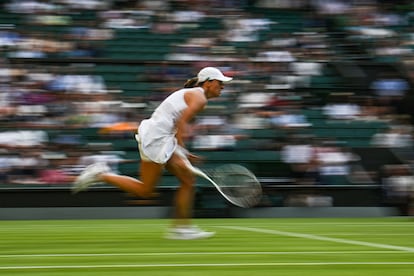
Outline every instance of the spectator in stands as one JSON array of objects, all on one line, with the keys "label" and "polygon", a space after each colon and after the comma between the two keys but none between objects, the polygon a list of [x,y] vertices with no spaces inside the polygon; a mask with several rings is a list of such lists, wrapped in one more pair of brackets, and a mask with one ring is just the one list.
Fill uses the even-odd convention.
[{"label": "spectator in stands", "polygon": [[7,26],[0,29],[0,49],[8,49],[16,46],[19,42],[21,38],[21,36],[18,32],[13,30],[13,28]]},{"label": "spectator in stands", "polygon": [[393,148],[404,148],[412,150],[413,142],[412,130],[412,126],[406,125],[396,125],[388,128],[386,131],[377,133],[372,137],[371,144],[376,147]]},{"label": "spectator in stands", "polygon": [[295,105],[291,105],[280,108],[280,112],[275,114],[270,117],[270,122],[273,126],[287,129],[304,128],[312,126],[312,124],[308,122],[306,116],[300,112],[299,104],[297,102]]},{"label": "spectator in stands", "polygon": [[65,168],[69,165],[68,162],[68,158],[66,154],[58,153],[46,153],[41,156],[46,162],[39,171],[38,176],[38,181],[43,184],[47,184],[51,185],[58,184],[72,184],[76,177],[70,174],[70,172]]},{"label": "spectator in stands", "polygon": [[294,55],[288,50],[280,50],[280,51],[268,49],[258,50],[256,57],[251,58],[252,61],[273,62],[287,62],[285,63],[297,61]]},{"label": "spectator in stands", "polygon": [[351,152],[349,148],[339,145],[337,141],[325,141],[319,145],[321,146],[316,147],[316,152],[318,167],[320,184],[329,185],[344,185],[349,183],[347,179],[351,174],[351,168],[352,162],[358,161],[359,157],[355,154]]},{"label": "spectator in stands", "polygon": [[100,18],[103,20],[102,27],[106,28],[115,29],[151,29],[152,21],[151,17],[154,11],[137,11],[132,9],[130,10],[108,10],[100,12]]},{"label": "spectator in stands", "polygon": [[403,97],[406,92],[409,88],[408,82],[397,75],[392,73],[381,73],[378,78],[371,83],[371,88],[376,96],[381,97]]},{"label": "spectator in stands", "polygon": [[263,18],[251,18],[238,12],[237,17],[231,17],[231,16],[224,20],[224,24],[228,30],[225,34],[225,40],[232,42],[251,42],[258,41],[259,38],[258,35],[261,30],[267,30],[272,23],[269,19]]},{"label": "spectator in stands", "polygon": [[410,88],[408,81],[399,76],[395,73],[383,72],[371,83],[370,87],[374,95],[378,97],[378,103],[383,106],[387,106],[393,109],[392,112],[393,113],[397,112],[397,108],[399,107],[407,92]]},{"label": "spectator in stands", "polygon": [[358,119],[364,121],[379,121],[381,118],[383,114],[386,114],[386,112],[384,113],[384,109],[377,104],[376,101],[375,97],[369,96],[365,97],[362,97],[359,101],[361,109],[361,111],[360,115]]},{"label": "spectator in stands", "polygon": [[71,73],[65,74],[55,75],[54,79],[49,82],[47,88],[52,91],[58,91],[70,93],[83,93],[87,94],[100,93],[105,93],[107,92],[105,83],[102,77],[98,75],[80,74]]},{"label": "spectator in stands", "polygon": [[150,119],[143,120],[140,124],[136,138],[138,142],[141,156],[141,180],[121,175],[117,175],[111,172],[107,165],[101,163],[97,163],[90,166],[79,176],[73,188],[74,192],[83,190],[100,181],[106,182],[140,197],[151,197],[164,168],[168,170],[177,177],[181,184],[177,192],[176,203],[176,219],[166,238],[179,239],[189,239],[206,238],[211,236],[215,233],[206,232],[194,227],[190,223],[191,211],[193,202],[195,178],[191,169],[187,166],[188,158],[197,160],[197,157],[189,153],[185,148],[185,142],[188,125],[194,116],[204,109],[209,99],[218,97],[225,83],[233,79],[225,76],[219,69],[212,67],[206,67],[199,71],[197,77],[188,80],[183,88],[171,94],[156,108]]},{"label": "spectator in stands", "polygon": [[332,95],[332,99],[323,107],[323,112],[327,117],[331,119],[344,120],[354,120],[358,118],[361,114],[361,109],[360,105],[356,102],[354,100],[350,95],[346,94],[336,94]]},{"label": "spectator in stands", "polygon": [[7,68],[0,68],[0,87],[1,91],[0,96],[0,120],[5,120],[5,121],[15,116],[16,112],[16,105],[15,101],[16,93],[12,93],[15,91],[14,86],[9,83],[10,78],[11,79],[9,75],[11,70]]},{"label": "spectator in stands", "polygon": [[382,184],[385,191],[386,203],[392,206],[398,207],[401,215],[412,215],[413,210],[412,210],[414,198],[414,177],[411,169],[409,165],[403,164],[397,164],[393,165],[384,165],[384,175],[382,179]]},{"label": "spectator in stands", "polygon": [[39,184],[39,173],[44,166],[46,161],[41,157],[41,152],[35,148],[26,148],[25,150],[20,152],[15,158],[13,164],[13,169],[10,173],[10,179],[11,183],[18,184]]},{"label": "spectator in stands", "polygon": [[241,129],[237,128],[230,120],[228,117],[222,116],[205,116],[195,122],[194,126],[192,130],[194,134],[192,138],[192,149],[211,150],[232,150],[236,148],[238,140],[247,138]]},{"label": "spectator in stands", "polygon": [[0,159],[0,181],[3,183],[9,183],[10,181],[11,172],[13,171],[14,163],[16,159],[16,157],[10,155],[10,154],[7,150],[1,149],[0,154],[1,152]]},{"label": "spectator in stands", "polygon": [[246,130],[251,129],[258,129],[269,128],[270,126],[269,121],[268,123],[269,118],[268,113],[270,112],[264,112],[259,108],[251,107],[247,107],[249,108],[240,108],[235,112],[234,117],[235,125],[240,129]]},{"label": "spectator in stands", "polygon": [[24,148],[26,149],[42,147],[47,143],[49,139],[46,131],[42,130],[18,130],[14,131],[8,131],[0,132],[0,147],[8,148],[13,149],[20,149]]},{"label": "spectator in stands", "polygon": [[291,169],[291,172],[296,184],[306,185],[313,184],[317,183],[318,179],[318,161],[313,141],[307,137],[306,138],[296,135],[291,138],[287,144],[282,147],[281,154],[282,161],[290,165]]},{"label": "spectator in stands", "polygon": [[43,1],[29,0],[13,0],[8,3],[6,3],[5,7],[10,11],[16,13],[30,14],[47,12],[56,11],[58,8],[57,4],[47,3]]},{"label": "spectator in stands", "polygon": [[403,45],[403,41],[398,38],[394,38],[396,39],[386,39],[378,41],[377,45],[373,50],[376,57],[381,58],[385,58],[389,57],[394,58],[401,58],[407,56],[408,56],[412,53],[411,49],[406,47]]}]

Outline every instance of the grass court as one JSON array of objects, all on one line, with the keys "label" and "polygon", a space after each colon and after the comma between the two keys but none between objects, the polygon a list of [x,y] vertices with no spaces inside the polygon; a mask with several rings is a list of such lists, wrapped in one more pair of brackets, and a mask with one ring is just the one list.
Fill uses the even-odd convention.
[{"label": "grass court", "polygon": [[195,224],[207,230],[217,232],[213,238],[204,240],[167,240],[163,238],[170,221],[165,219],[95,220],[32,220],[0,221],[0,275],[51,275],[55,276],[78,275],[120,276],[133,275],[158,276],[195,275],[210,276],[249,275],[318,276],[373,275],[389,276],[414,275],[414,219],[405,217],[394,218],[316,218],[228,219],[195,219]]}]

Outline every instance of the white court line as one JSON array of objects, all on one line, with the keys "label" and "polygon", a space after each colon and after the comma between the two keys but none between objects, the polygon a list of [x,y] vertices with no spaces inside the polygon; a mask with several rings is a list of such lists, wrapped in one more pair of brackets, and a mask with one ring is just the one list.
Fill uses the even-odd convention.
[{"label": "white court line", "polygon": [[65,265],[43,266],[7,266],[1,267],[0,265],[0,270],[19,270],[42,269],[62,269],[105,268],[137,268],[160,267],[230,267],[237,266],[235,267],[246,266],[326,266],[349,265],[375,265],[373,266],[382,265],[395,265],[399,266],[404,265],[414,265],[414,262],[286,262],[280,263],[270,262],[268,263],[205,263],[193,264],[189,263],[187,264],[183,263],[175,264],[174,263],[170,264],[163,263],[157,264],[124,264],[120,265],[116,264],[98,265]]},{"label": "white court line", "polygon": [[77,253],[69,254],[71,253],[63,254],[6,254],[0,255],[0,258],[30,258],[61,257],[65,258],[70,257],[105,257],[128,256],[169,256],[200,255],[198,256],[207,255],[309,255],[321,255],[328,254],[326,255],[337,254],[343,255],[346,254],[381,254],[408,253],[405,251],[401,251],[385,250],[381,251],[365,250],[360,251],[270,251],[268,252],[264,251],[260,252],[256,251],[234,252],[159,252],[137,253]]},{"label": "white court line", "polygon": [[333,238],[322,236],[307,234],[290,232],[284,231],[272,230],[257,228],[246,227],[234,226],[221,226],[221,228],[236,230],[253,232],[262,233],[285,236],[315,240],[327,241],[331,242],[358,245],[379,248],[388,249],[400,251],[410,252],[414,252],[414,248],[408,247],[390,245],[384,244],[367,242],[338,238]]},{"label": "white court line", "polygon": [[[395,222],[391,221],[387,223],[388,222],[342,222],[338,221],[326,222],[314,222],[311,220],[304,222],[288,222],[283,220],[275,222],[261,222],[259,218],[257,221],[254,221],[254,225],[259,227],[266,227],[270,226],[271,227],[278,226],[283,227],[298,226],[302,226],[307,227],[315,225],[340,226],[343,227],[374,227],[378,226],[386,228],[390,228],[399,227],[403,226],[411,230],[411,227],[414,227],[414,221],[400,222]],[[209,226],[220,227],[224,224],[218,224],[220,225],[215,224],[207,225],[204,226]],[[236,225],[233,222],[232,225]]]},{"label": "white court line", "polygon": [[379,232],[373,233],[368,233],[370,234],[364,233],[346,233],[338,232],[334,233],[328,232],[330,233],[321,233],[325,236],[359,236],[363,235],[376,236],[414,236],[414,232],[412,233],[377,233]]}]

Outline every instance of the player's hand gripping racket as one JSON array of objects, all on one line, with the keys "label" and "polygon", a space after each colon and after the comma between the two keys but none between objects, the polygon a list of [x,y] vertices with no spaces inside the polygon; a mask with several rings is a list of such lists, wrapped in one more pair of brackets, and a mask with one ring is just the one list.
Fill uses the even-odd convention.
[{"label": "player's hand gripping racket", "polygon": [[243,166],[236,164],[228,164],[222,165],[210,171],[211,170],[205,172],[200,169],[193,166],[187,158],[185,158],[187,165],[192,171],[194,174],[204,178],[210,182],[220,193],[223,197],[233,204],[240,207],[247,208],[257,205],[261,199],[262,193],[261,185],[253,173]]}]

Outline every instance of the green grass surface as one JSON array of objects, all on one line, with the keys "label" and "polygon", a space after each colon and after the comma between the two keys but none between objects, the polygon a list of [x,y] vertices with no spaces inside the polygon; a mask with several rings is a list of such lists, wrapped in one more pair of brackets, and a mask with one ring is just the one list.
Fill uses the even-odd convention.
[{"label": "green grass surface", "polygon": [[169,224],[169,220],[62,220],[0,221],[0,275],[116,275],[143,275],[147,276],[160,275],[298,275],[302,276],[315,275],[339,276],[346,275],[376,275],[385,276],[414,275],[414,220],[410,218],[304,219],[276,219],[195,219],[196,224],[208,230],[216,231],[216,236],[208,240],[176,241],[163,239],[164,233]]}]

